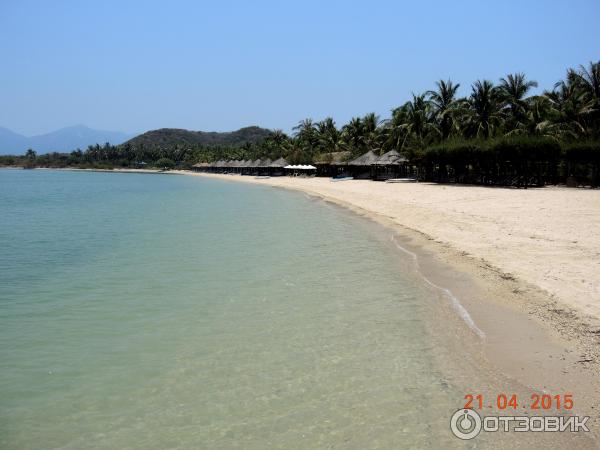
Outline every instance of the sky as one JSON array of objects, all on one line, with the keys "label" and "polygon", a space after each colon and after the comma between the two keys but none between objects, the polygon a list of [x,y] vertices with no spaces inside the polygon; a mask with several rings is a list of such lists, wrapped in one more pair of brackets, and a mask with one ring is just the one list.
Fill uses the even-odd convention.
[{"label": "sky", "polygon": [[0,0],[0,125],[28,136],[82,123],[93,128],[134,133],[165,127],[210,131],[228,131],[252,124],[288,132],[303,118],[322,119],[330,115],[340,127],[352,117],[374,112],[386,119],[391,109],[409,100],[412,94],[434,88],[435,81],[442,78],[461,83],[460,94],[467,95],[474,80],[485,78],[495,81],[509,73],[522,72],[540,84],[539,90],[548,89],[565,74],[567,68],[600,60],[600,0],[544,1],[522,0],[488,1],[309,1],[126,1],[50,1]]}]

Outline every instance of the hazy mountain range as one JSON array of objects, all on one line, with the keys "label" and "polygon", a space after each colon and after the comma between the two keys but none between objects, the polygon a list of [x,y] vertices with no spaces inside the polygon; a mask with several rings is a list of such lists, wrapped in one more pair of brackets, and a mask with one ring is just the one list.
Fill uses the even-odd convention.
[{"label": "hazy mountain range", "polygon": [[246,143],[259,143],[273,131],[255,126],[251,126],[230,132],[214,132],[192,131],[182,129],[166,128],[150,131],[137,135],[111,131],[95,130],[83,125],[76,125],[45,134],[28,137],[19,134],[5,128],[0,127],[0,155],[20,155],[25,153],[27,149],[32,148],[39,154],[51,152],[70,152],[79,148],[84,150],[90,145],[109,143],[115,145],[127,142],[134,146],[157,147],[167,147],[179,144],[214,146],[240,146]]},{"label": "hazy mountain range", "polygon": [[33,148],[37,153],[60,152],[69,152],[78,148],[85,150],[89,145],[109,143],[115,145],[121,144],[135,135],[120,132],[100,130],[95,130],[83,125],[77,125],[64,128],[49,133],[28,137],[19,134],[5,128],[0,127],[0,154],[8,154],[19,155],[25,153],[26,149]]}]

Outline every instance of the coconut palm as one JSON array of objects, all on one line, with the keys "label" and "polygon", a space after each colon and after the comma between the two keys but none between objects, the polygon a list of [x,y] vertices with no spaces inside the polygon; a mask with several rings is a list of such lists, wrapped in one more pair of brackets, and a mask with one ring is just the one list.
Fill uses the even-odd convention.
[{"label": "coconut palm", "polygon": [[268,155],[271,159],[275,159],[279,156],[287,152],[288,148],[289,150],[290,141],[289,137],[280,129],[276,129],[270,134],[265,138],[261,146],[263,155]]},{"label": "coconut palm", "polygon": [[562,80],[556,83],[553,90],[544,92],[544,96],[548,98],[554,113],[553,121],[555,135],[558,137],[570,137],[572,138],[589,134],[585,119],[592,111],[593,103],[586,94],[579,86],[577,80],[577,75],[574,71],[569,71],[566,80]]},{"label": "coconut palm", "polygon": [[421,149],[435,137],[439,137],[439,130],[435,123],[432,103],[426,98],[426,94],[417,95],[413,94],[413,99],[400,107],[393,110],[391,119],[385,122],[382,135],[385,139],[384,148],[389,149],[395,149],[406,152]]},{"label": "coconut palm", "polygon": [[[521,134],[537,135],[547,137],[556,137],[559,133],[554,121],[558,116],[558,112],[554,110],[550,101],[545,95],[537,95],[527,98],[527,117]],[[517,134],[516,132],[512,134]]]},{"label": "coconut palm", "polygon": [[381,133],[384,139],[384,143],[383,148],[386,150],[398,149],[399,150],[403,148],[405,144],[407,134],[405,125],[408,120],[406,110],[404,106],[402,107],[394,108],[391,112],[391,117],[383,122],[383,125]]},{"label": "coconut palm", "polygon": [[332,118],[329,117],[316,124],[317,136],[320,151],[328,153],[339,151],[342,149],[343,145],[341,137],[341,133],[337,128]]},{"label": "coconut palm", "polygon": [[430,102],[425,98],[425,94],[418,95],[412,94],[413,99],[404,105],[406,116],[406,120],[404,127],[408,136],[412,136],[420,140],[424,139],[429,133],[436,132],[438,131],[433,122],[432,106]]},{"label": "coconut palm", "polygon": [[362,128],[364,135],[364,140],[367,148],[370,150],[380,149],[381,143],[379,131],[379,127],[381,123],[379,116],[374,113],[368,113],[363,117],[362,122]]},{"label": "coconut palm", "polygon": [[585,123],[584,127],[588,130],[589,134],[594,134],[598,135],[600,126],[600,62],[594,63],[590,62],[588,68],[580,66],[579,71],[575,72],[572,76],[574,82],[585,95],[589,105],[589,109],[582,119]]},{"label": "coconut palm", "polygon": [[455,121],[453,115],[456,113],[458,104],[456,94],[460,84],[455,84],[450,80],[446,81],[440,80],[436,82],[437,90],[431,90],[426,92],[433,109],[434,116],[440,131],[442,139],[448,138],[453,130]]},{"label": "coconut palm", "polygon": [[576,78],[580,85],[585,91],[589,97],[593,102],[594,109],[598,111],[600,108],[600,61],[595,63],[590,62],[588,68],[581,66]]},{"label": "coconut palm", "polygon": [[508,117],[506,125],[508,132],[525,129],[526,125],[528,109],[527,94],[531,89],[538,86],[536,81],[526,79],[525,74],[521,73],[508,74],[506,78],[501,78],[498,88],[498,96],[503,105]]},{"label": "coconut palm", "polygon": [[477,80],[472,86],[472,91],[470,96],[467,101],[469,108],[467,115],[465,124],[467,134],[471,136],[480,136],[487,139],[492,136],[498,127],[502,123],[501,104],[497,89],[490,80]]},{"label": "coconut palm", "polygon": [[360,117],[354,117],[347,124],[342,127],[342,138],[345,145],[352,153],[353,155],[357,155],[363,152],[366,148],[366,142],[363,121]]},{"label": "coconut palm", "polygon": [[306,119],[302,120],[292,129],[295,131],[295,137],[300,140],[306,140],[310,141],[314,139],[315,135],[315,125],[310,117]]}]

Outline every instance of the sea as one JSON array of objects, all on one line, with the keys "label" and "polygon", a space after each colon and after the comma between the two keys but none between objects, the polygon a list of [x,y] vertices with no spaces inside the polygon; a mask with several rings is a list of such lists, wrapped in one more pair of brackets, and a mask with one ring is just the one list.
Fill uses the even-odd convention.
[{"label": "sea", "polygon": [[412,259],[392,245],[389,232],[360,216],[307,194],[263,186],[199,177],[162,174],[0,169],[0,449],[104,449],[439,448],[459,445],[448,426],[463,397],[438,366],[428,320],[441,295],[411,268]]}]

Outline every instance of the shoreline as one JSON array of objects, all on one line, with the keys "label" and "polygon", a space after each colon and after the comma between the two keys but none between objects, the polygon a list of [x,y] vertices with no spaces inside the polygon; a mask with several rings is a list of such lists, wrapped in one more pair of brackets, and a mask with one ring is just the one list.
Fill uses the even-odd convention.
[{"label": "shoreline", "polygon": [[[281,188],[302,192],[344,208],[379,224],[392,232],[393,245],[400,247],[399,251],[413,254],[418,270],[425,281],[441,291],[441,296],[454,296],[459,303],[458,309],[449,302],[445,306],[447,313],[451,311],[463,326],[459,336],[445,336],[452,341],[450,348],[461,349],[465,344],[473,359],[471,366],[487,365],[489,372],[495,371],[527,388],[526,393],[541,392],[554,395],[566,392],[576,393],[578,413],[590,416],[592,434],[600,438],[600,381],[597,377],[600,369],[600,321],[589,311],[578,310],[576,305],[566,302],[535,284],[523,279],[506,268],[498,267],[477,254],[468,253],[442,238],[398,223],[396,217],[365,208],[364,203],[373,199],[363,198],[360,205],[339,196],[332,196],[310,183],[315,180],[320,185],[327,182],[343,190],[343,183],[332,183],[327,179],[278,177],[269,179],[257,179],[247,176],[199,173],[173,170],[174,173]],[[460,365],[447,355],[441,355],[445,365],[453,365],[455,370],[460,370]],[[386,183],[352,180],[348,186],[355,182],[354,191],[360,190],[356,183],[382,186]],[[427,184],[429,188],[452,189],[453,186]],[[469,325],[469,319],[460,318],[463,307],[475,327]],[[398,184],[387,184],[397,190]],[[478,337],[477,329],[485,335]],[[446,346],[449,341],[439,341]],[[532,191],[514,191],[520,193]]]},{"label": "shoreline", "polygon": [[[424,230],[401,223],[397,215],[391,214],[393,198],[377,197],[374,191],[368,192],[369,185],[395,192],[408,188],[413,195],[415,185],[389,184],[359,180],[332,184],[328,179],[280,177],[260,180],[250,176],[197,173],[188,171],[169,171],[126,169],[109,170],[76,169],[73,171],[93,171],[123,173],[159,173],[195,176],[281,188],[301,192],[344,208],[379,224],[391,232],[390,243],[415,259],[415,268],[424,281],[440,291],[440,312],[430,325],[440,345],[452,351],[439,355],[441,366],[453,368],[448,373],[459,373],[468,366],[471,371],[467,377],[453,381],[468,393],[477,386],[491,396],[501,391],[491,392],[488,381],[498,378],[497,389],[515,389],[525,395],[540,391],[551,395],[574,393],[576,414],[590,416],[590,428],[596,439],[600,439],[600,381],[597,376],[600,371],[600,327],[592,314],[577,309],[575,304],[567,302],[536,284],[524,279],[510,268],[495,264],[470,249],[468,253],[445,236],[433,235]],[[437,190],[438,195],[456,191],[455,186],[420,184],[426,191]],[[410,214],[409,206],[420,207],[419,202],[432,204],[435,192],[428,198],[413,198],[403,213]],[[489,193],[498,189],[456,186],[469,191],[475,189],[489,201]],[[533,190],[500,190],[504,192],[515,192],[519,197]],[[463,307],[475,328],[460,314]],[[472,371],[486,373],[489,378],[483,379]],[[458,225],[464,227],[470,225],[466,221]],[[459,303],[458,309],[450,297]],[[561,189],[545,188],[550,192]],[[481,330],[483,336],[478,336],[477,329]],[[446,219],[438,218],[438,225]],[[443,321],[444,327],[436,325]]]}]

